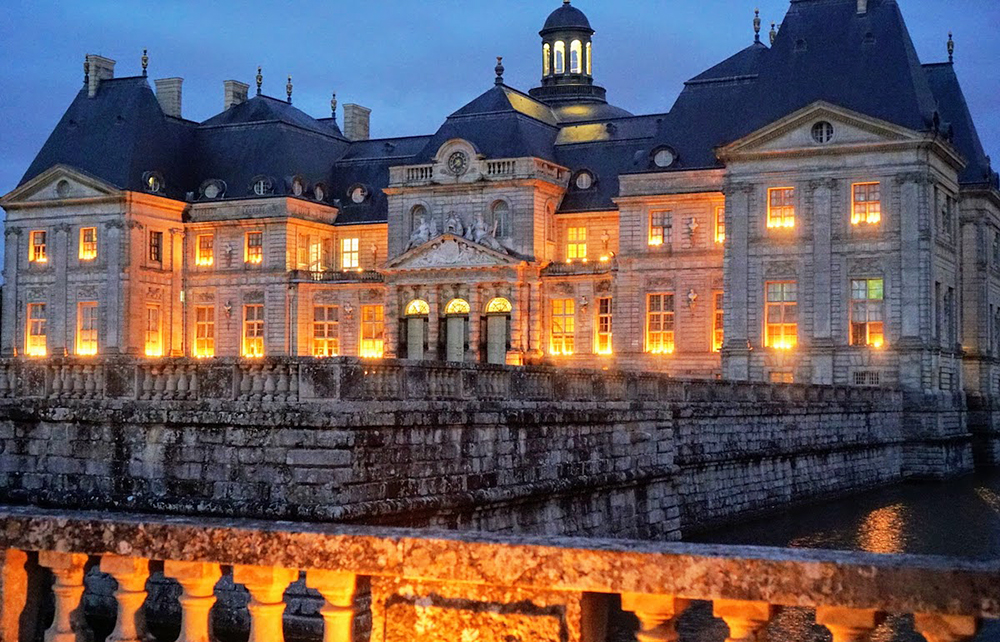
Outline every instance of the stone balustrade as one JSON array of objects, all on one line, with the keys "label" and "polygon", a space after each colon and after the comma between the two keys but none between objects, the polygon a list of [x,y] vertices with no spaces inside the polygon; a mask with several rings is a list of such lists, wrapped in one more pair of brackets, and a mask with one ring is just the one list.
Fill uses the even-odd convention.
[{"label": "stone balustrade", "polygon": [[220,358],[201,360],[184,358],[147,359],[97,358],[0,359],[0,398],[68,400],[116,399],[142,401],[225,400],[233,401],[286,402],[321,400],[465,400],[509,397],[534,400],[643,401],[721,403],[826,403],[899,407],[903,399],[901,392],[881,389],[803,385],[774,385],[761,383],[684,380],[657,373],[595,371],[548,367],[515,367],[403,360],[340,358],[321,359],[296,357],[255,359]]},{"label": "stone balustrade", "polygon": [[[372,642],[412,640],[598,642],[605,640],[607,617],[618,607],[637,616],[639,642],[678,640],[677,621],[693,602],[710,602],[712,615],[725,623],[730,641],[751,640],[785,609],[814,608],[816,623],[827,628],[836,642],[865,639],[889,615],[912,614],[912,628],[929,642],[956,642],[973,638],[983,621],[1000,617],[1000,562],[977,562],[914,556],[645,542],[464,534],[380,528],[176,518],[55,511],[0,506],[0,552],[0,638],[15,642],[47,625],[46,640],[65,642],[89,639],[82,610],[85,571],[98,569],[116,582],[117,619],[109,641],[134,642],[146,639],[146,582],[152,572],[179,583],[181,642],[208,642],[217,586],[224,574],[248,590],[250,642],[281,642],[286,588],[298,582],[319,593],[325,642],[350,642],[359,607],[356,586],[370,592]],[[55,615],[43,624],[39,607],[39,568],[50,570]]]},{"label": "stone balustrade", "polygon": [[[564,184],[568,181],[569,171],[564,167],[536,158],[511,158],[509,159],[489,159],[477,161],[476,169],[484,179],[497,181],[541,178],[552,182]],[[442,180],[441,172],[445,170],[437,167],[433,164],[390,167],[390,186],[415,186],[432,184],[436,180]]]}]

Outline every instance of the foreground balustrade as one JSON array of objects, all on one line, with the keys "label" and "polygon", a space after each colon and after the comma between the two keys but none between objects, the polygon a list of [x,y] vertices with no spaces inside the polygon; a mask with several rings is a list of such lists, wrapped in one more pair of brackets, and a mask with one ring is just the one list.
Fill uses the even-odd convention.
[{"label": "foreground balustrade", "polygon": [[250,642],[282,642],[286,589],[304,575],[304,585],[322,597],[323,642],[351,642],[357,613],[355,593],[359,577],[371,585],[372,641],[455,640],[459,642],[603,642],[606,632],[602,624],[615,595],[620,596],[621,609],[637,616],[639,642],[679,641],[678,620],[694,602],[712,602],[712,614],[728,626],[727,642],[754,641],[784,607],[815,608],[815,621],[829,630],[835,642],[867,639],[888,614],[913,614],[913,629],[929,642],[972,640],[983,620],[1000,618],[1000,562],[980,563],[928,557],[622,541],[519,537],[362,527],[250,522],[60,512],[0,506],[0,551],[0,631],[5,642],[28,640],[42,615],[28,575],[49,570],[54,613],[45,633],[45,642],[77,642],[90,639],[82,611],[85,570],[94,564],[116,582],[117,624],[107,640],[118,642],[149,640],[142,611],[152,560],[161,560],[163,576],[180,583],[180,642],[211,641],[210,610],[225,607],[215,599],[216,585],[226,572],[249,592]]}]

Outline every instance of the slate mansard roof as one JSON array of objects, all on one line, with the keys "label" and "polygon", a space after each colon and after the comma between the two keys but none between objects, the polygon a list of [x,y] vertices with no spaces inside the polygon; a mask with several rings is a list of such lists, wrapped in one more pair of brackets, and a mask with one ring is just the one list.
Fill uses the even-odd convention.
[{"label": "slate mansard roof", "polygon": [[[867,14],[857,15],[857,0],[793,0],[772,47],[756,42],[688,81],[668,113],[636,116],[610,105],[546,103],[500,82],[450,115],[436,132],[423,136],[349,142],[332,119],[315,119],[283,100],[257,96],[199,124],[164,115],[145,77],[103,81],[94,99],[81,90],[22,179],[22,184],[59,163],[75,167],[122,189],[141,191],[144,172],[157,171],[164,177],[167,197],[196,201],[205,180],[224,180],[227,198],[251,198],[251,182],[260,175],[272,178],[275,194],[290,194],[293,177],[328,186],[326,200],[341,207],[338,224],[385,222],[388,202],[382,190],[389,184],[389,167],[432,162],[442,143],[455,138],[466,139],[488,158],[534,156],[595,175],[594,187],[583,191],[571,186],[559,209],[563,212],[614,211],[620,175],[654,171],[673,172],[722,167],[715,150],[819,100],[918,131],[938,129],[949,136],[968,164],[959,177],[964,184],[997,184],[952,63],[920,64],[896,0],[869,0]],[[560,27],[590,27],[581,11],[566,3],[549,17]],[[676,155],[675,164],[659,169],[651,162],[655,151],[668,146]],[[346,194],[360,184],[371,194],[361,205],[352,203]]]}]

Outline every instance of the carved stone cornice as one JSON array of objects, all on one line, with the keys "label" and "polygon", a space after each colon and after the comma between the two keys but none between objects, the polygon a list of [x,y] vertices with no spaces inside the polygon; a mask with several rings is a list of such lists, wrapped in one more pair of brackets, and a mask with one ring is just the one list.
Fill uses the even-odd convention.
[{"label": "carved stone cornice", "polygon": [[124,221],[119,219],[112,220],[104,222],[104,227],[107,229],[124,229],[125,225]]},{"label": "carved stone cornice", "polygon": [[54,228],[57,232],[68,233],[72,230],[72,225],[66,223],[57,224]]},{"label": "carved stone cornice", "polygon": [[902,185],[908,183],[913,183],[919,185],[930,184],[932,181],[931,177],[926,172],[909,172],[898,175],[893,179],[896,185]]},{"label": "carved stone cornice", "polygon": [[144,225],[138,221],[134,220],[128,220],[127,225],[129,229],[144,229]]},{"label": "carved stone cornice", "polygon": [[13,235],[18,236],[22,235],[23,229],[18,226],[6,226],[4,232],[5,237]]},{"label": "carved stone cornice", "polygon": [[808,191],[811,193],[821,188],[825,188],[831,191],[835,190],[838,184],[838,180],[833,178],[824,178],[822,179],[818,179],[810,180],[807,185]]},{"label": "carved stone cornice", "polygon": [[755,187],[754,184],[742,182],[729,182],[723,185],[723,192],[726,197],[733,196],[740,194],[744,194],[748,195],[754,191]]}]

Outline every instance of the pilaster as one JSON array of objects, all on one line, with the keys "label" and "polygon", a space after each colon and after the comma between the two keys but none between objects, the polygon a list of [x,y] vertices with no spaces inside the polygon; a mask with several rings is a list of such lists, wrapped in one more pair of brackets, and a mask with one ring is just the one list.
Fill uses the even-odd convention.
[{"label": "pilaster", "polygon": [[125,285],[123,277],[124,273],[122,251],[125,226],[123,221],[115,220],[105,223],[107,242],[107,276],[104,288],[104,294],[102,298],[105,303],[103,314],[106,321],[106,329],[102,352],[106,354],[120,354],[123,350],[123,340],[126,328],[122,326],[127,316],[123,313],[124,296],[123,291]]},{"label": "pilaster", "polygon": [[748,317],[749,295],[749,238],[752,215],[751,206],[754,187],[748,184],[734,184],[726,187],[726,203],[727,235],[724,253],[724,299],[725,335],[722,356],[724,377],[731,380],[748,380],[750,355]]},{"label": "pilaster", "polygon": [[4,231],[5,245],[5,254],[3,275],[4,279],[2,290],[2,317],[0,331],[2,338],[2,347],[0,347],[0,356],[9,357],[20,353],[18,340],[17,321],[18,299],[17,295],[18,285],[19,258],[26,250],[22,245],[23,232],[21,228],[16,226],[7,226]]},{"label": "pilaster", "polygon": [[75,317],[68,308],[68,292],[67,275],[69,255],[69,237],[71,226],[67,224],[60,224],[55,227],[55,242],[54,251],[50,253],[55,278],[46,312],[48,328],[48,354],[55,356],[65,356],[68,352],[67,348],[69,341],[67,329],[70,324],[69,319]]}]

